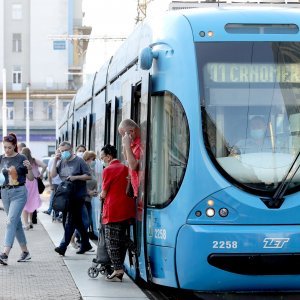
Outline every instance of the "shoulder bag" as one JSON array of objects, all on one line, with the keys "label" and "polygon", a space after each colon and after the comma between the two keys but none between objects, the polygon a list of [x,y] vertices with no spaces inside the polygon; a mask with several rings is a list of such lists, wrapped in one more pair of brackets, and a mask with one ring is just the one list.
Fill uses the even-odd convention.
[{"label": "shoulder bag", "polygon": [[45,186],[41,178],[39,177],[36,178],[37,181],[39,194],[42,194],[44,192],[45,188]]}]

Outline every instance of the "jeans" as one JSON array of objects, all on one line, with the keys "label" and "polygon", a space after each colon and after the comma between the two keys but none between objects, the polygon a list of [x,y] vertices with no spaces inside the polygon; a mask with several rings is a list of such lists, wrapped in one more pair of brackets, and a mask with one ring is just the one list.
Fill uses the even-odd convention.
[{"label": "jeans", "polygon": [[[84,227],[86,230],[87,233],[90,225],[90,220],[87,206],[86,203],[87,203],[86,201],[82,207],[82,219]],[[75,230],[75,235],[77,239],[81,241],[81,236],[78,230]],[[90,204],[89,202],[88,204]]]},{"label": "jeans", "polygon": [[[52,211],[53,201],[54,195],[56,190],[58,186],[57,184],[53,184],[53,190],[51,192],[49,206],[48,210],[47,210],[49,215],[50,215]],[[57,214],[58,216],[58,213]]]},{"label": "jeans", "polygon": [[22,226],[21,217],[22,212],[27,200],[27,190],[25,185],[18,187],[9,189],[1,188],[1,195],[4,209],[7,215],[7,222],[5,235],[4,242],[4,247],[12,247],[16,236],[17,240],[21,247],[26,246],[27,242],[24,231]]},{"label": "jeans", "polygon": [[64,227],[64,237],[59,246],[61,249],[66,250],[66,249],[70,242],[75,229],[77,229],[80,234],[81,238],[81,249],[86,249],[91,246],[90,245],[87,231],[84,226],[82,218],[82,207],[84,204],[84,199],[80,199],[76,198],[78,199],[71,199],[72,205],[67,214],[64,214],[64,220],[65,218]]}]

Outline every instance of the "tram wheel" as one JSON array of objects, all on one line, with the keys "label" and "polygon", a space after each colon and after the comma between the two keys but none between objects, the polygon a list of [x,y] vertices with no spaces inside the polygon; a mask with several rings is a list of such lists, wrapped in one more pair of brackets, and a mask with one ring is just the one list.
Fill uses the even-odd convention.
[{"label": "tram wheel", "polygon": [[98,276],[99,272],[99,270],[95,267],[90,267],[88,270],[88,276],[91,278],[96,278]]}]

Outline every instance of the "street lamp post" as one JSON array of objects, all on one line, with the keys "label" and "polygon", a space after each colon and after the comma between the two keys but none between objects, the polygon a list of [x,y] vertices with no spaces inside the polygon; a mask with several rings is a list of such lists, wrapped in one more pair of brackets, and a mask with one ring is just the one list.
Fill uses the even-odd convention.
[{"label": "street lamp post", "polygon": [[3,69],[2,73],[3,75],[3,95],[2,112],[2,135],[3,137],[7,135],[7,106],[6,84],[6,69]]},{"label": "street lamp post", "polygon": [[29,142],[30,144],[30,116],[29,111],[30,113],[29,108],[29,86],[27,86],[26,89],[26,146],[29,147],[30,147]]},{"label": "street lamp post", "polygon": [[55,105],[56,111],[56,139],[58,139],[59,133],[59,126],[58,121],[59,123],[59,116],[58,118],[59,112],[59,97],[60,96],[56,95],[56,107]]}]

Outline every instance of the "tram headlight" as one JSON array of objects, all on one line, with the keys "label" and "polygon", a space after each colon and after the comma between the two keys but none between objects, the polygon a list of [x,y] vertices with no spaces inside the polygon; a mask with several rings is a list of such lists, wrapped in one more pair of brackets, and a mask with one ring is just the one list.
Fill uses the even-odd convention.
[{"label": "tram headlight", "polygon": [[219,214],[222,218],[223,217],[229,216],[228,215],[229,212],[227,208],[222,208],[219,210]]},{"label": "tram headlight", "polygon": [[213,217],[215,214],[215,210],[212,208],[207,208],[206,213],[207,216],[209,217]]},{"label": "tram headlight", "polygon": [[214,32],[212,31],[208,31],[207,33],[208,37],[213,37],[214,36]]}]

